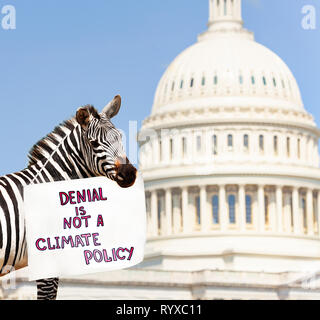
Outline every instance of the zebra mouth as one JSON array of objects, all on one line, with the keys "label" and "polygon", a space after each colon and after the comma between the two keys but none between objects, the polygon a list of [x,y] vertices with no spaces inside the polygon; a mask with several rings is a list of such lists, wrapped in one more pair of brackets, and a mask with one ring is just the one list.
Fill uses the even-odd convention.
[{"label": "zebra mouth", "polygon": [[137,173],[137,170],[132,166],[127,166],[126,168],[122,170],[118,170],[118,171],[116,174],[115,180],[120,187],[124,188],[128,188],[132,186],[135,182]]}]

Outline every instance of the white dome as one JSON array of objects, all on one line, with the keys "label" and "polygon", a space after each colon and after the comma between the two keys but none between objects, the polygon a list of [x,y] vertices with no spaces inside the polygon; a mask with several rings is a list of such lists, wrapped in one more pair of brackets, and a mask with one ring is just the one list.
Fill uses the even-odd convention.
[{"label": "white dome", "polygon": [[200,36],[198,42],[181,53],[170,65],[160,81],[155,97],[152,115],[169,111],[203,107],[226,107],[238,106],[252,107],[265,107],[288,109],[299,111],[304,111],[300,93],[296,80],[287,66],[277,55],[267,48],[253,40],[253,35],[242,28],[234,32],[209,31]]}]

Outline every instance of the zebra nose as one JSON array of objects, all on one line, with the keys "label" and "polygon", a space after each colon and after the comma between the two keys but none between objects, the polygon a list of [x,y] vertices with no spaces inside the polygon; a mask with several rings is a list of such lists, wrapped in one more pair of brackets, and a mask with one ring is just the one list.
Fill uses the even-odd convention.
[{"label": "zebra nose", "polygon": [[126,160],[121,163],[116,163],[116,181],[118,185],[124,188],[127,188],[133,185],[135,182],[137,174],[137,169],[131,164],[127,158],[126,159]]}]

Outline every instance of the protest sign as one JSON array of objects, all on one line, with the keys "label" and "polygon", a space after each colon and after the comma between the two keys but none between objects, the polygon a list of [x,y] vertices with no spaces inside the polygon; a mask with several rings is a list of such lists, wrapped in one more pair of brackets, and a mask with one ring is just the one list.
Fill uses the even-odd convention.
[{"label": "protest sign", "polygon": [[30,281],[45,278],[86,274],[128,268],[139,263],[143,260],[146,235],[146,214],[143,178],[139,175],[134,185],[126,189],[119,187],[115,182],[103,177],[31,185],[25,188],[24,193],[28,254],[28,272]]}]

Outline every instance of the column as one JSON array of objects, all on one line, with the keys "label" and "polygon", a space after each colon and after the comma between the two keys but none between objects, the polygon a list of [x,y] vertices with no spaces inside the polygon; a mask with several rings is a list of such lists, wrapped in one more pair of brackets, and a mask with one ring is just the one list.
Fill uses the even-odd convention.
[{"label": "column", "polygon": [[165,203],[166,209],[165,207],[166,217],[166,222],[167,224],[166,229],[166,233],[167,235],[171,235],[172,233],[172,196],[171,189],[166,189],[165,194]]},{"label": "column", "polygon": [[245,231],[246,221],[246,214],[245,195],[245,186],[243,185],[239,185],[238,197],[239,201],[239,223],[240,231]]},{"label": "column", "polygon": [[221,228],[221,231],[226,231],[228,222],[227,212],[226,199],[226,194],[225,185],[220,185],[219,188],[219,216]]},{"label": "column", "polygon": [[313,218],[313,193],[312,189],[307,189],[306,200],[307,219],[307,234],[309,235],[313,235],[314,231]]},{"label": "column", "polygon": [[276,186],[276,202],[277,226],[277,231],[278,233],[282,233],[283,231],[283,199],[282,186]]},{"label": "column", "polygon": [[152,191],[151,192],[151,226],[150,235],[152,236],[156,236],[158,233],[158,227],[157,218],[158,220],[157,213],[157,192],[158,191],[154,190]]},{"label": "column", "polygon": [[319,237],[320,235],[320,191],[318,191],[317,196],[317,224],[318,228],[317,229]]},{"label": "column", "polygon": [[188,187],[183,187],[182,190],[182,207],[183,225],[183,233],[186,233],[190,231],[190,227],[188,213]]},{"label": "column", "polygon": [[265,213],[264,194],[264,187],[263,185],[259,185],[258,188],[258,215],[259,213],[258,222],[258,230],[260,231],[264,231],[265,227]]},{"label": "column", "polygon": [[301,234],[302,232],[302,226],[299,211],[299,192],[297,187],[294,187],[292,193],[293,220],[294,228],[294,233],[297,234]]},{"label": "column", "polygon": [[208,231],[209,229],[208,213],[207,206],[207,197],[206,186],[200,186],[200,211],[201,227],[201,231]]}]

